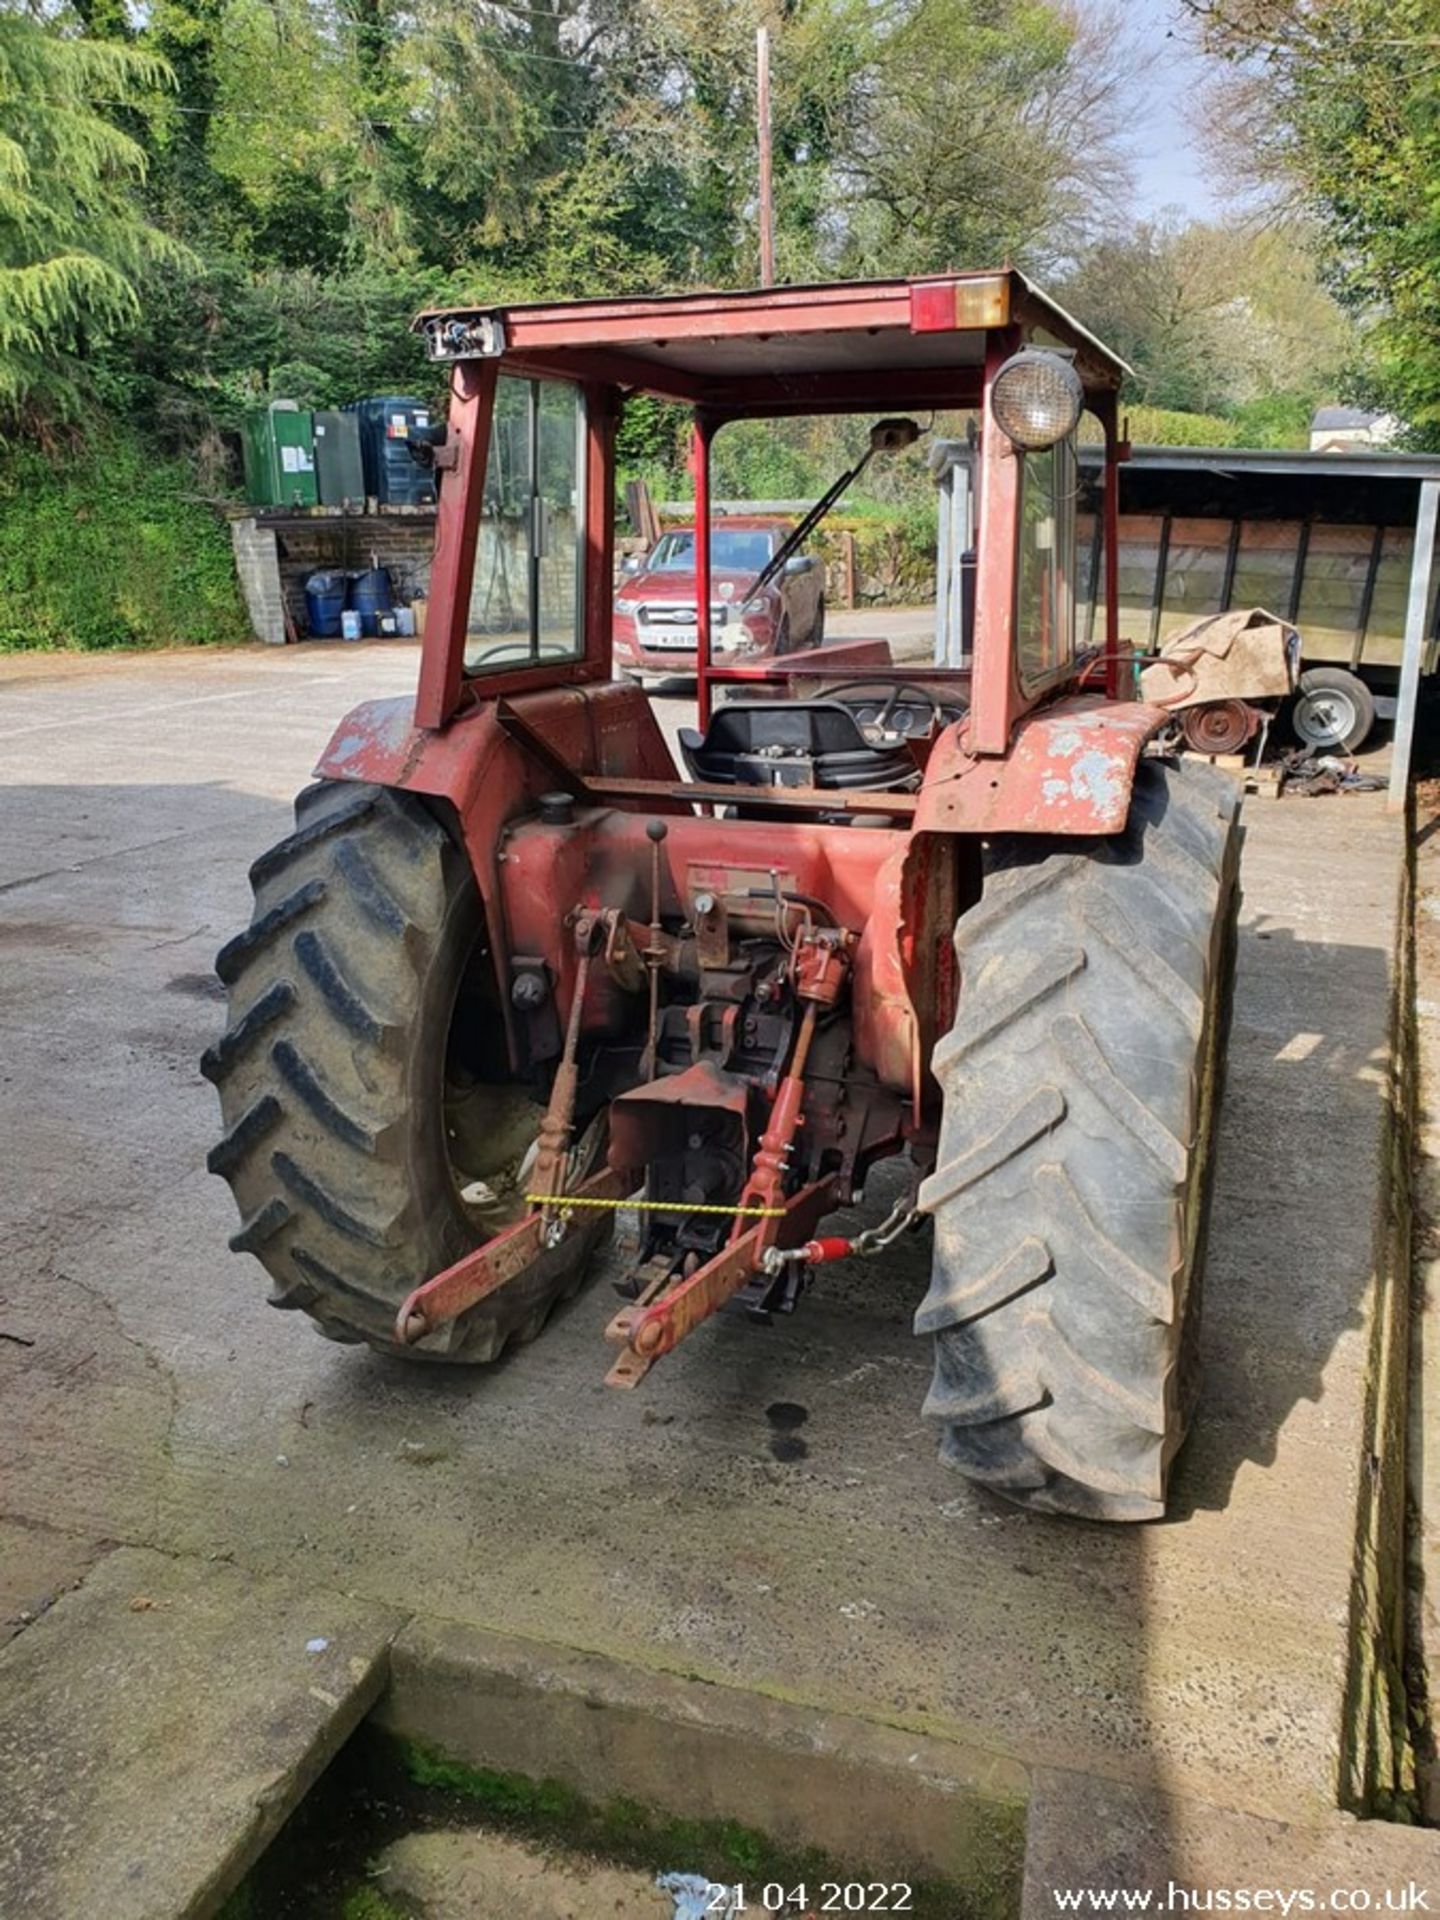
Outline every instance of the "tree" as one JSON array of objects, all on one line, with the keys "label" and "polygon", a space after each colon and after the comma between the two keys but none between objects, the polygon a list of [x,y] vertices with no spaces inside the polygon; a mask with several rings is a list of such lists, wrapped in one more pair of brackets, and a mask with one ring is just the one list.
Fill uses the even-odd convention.
[{"label": "tree", "polygon": [[108,116],[123,108],[142,111],[168,76],[164,63],[151,54],[53,29],[8,6],[0,10],[0,406],[13,422],[23,415],[34,425],[78,405],[80,362],[99,340],[135,322],[140,312],[137,281],[153,263],[178,251],[144,216],[138,196],[145,174],[145,151]]},{"label": "tree", "polygon": [[[1103,236],[1088,248],[1060,291],[1068,306],[1135,368],[1131,397],[1141,404],[1193,412],[1230,413],[1284,395],[1305,405],[1333,394],[1352,341],[1352,328],[1341,310],[1319,284],[1311,236],[1302,225],[1234,220],[1225,224],[1171,220],[1148,222]],[[1293,433],[1296,406],[1250,414],[1265,431]]]},{"label": "tree", "polygon": [[846,263],[869,270],[924,272],[1010,260],[1043,267],[1062,259],[1117,215],[1129,174],[1118,136],[1136,67],[1118,9],[1093,10],[1082,18],[1073,8],[1031,0],[893,0],[874,9],[874,54],[863,83],[852,148],[843,166],[849,242],[843,251]]},{"label": "tree", "polygon": [[372,369],[405,366],[393,332],[407,302],[565,297],[600,291],[752,283],[757,271],[754,28],[772,29],[777,260],[782,279],[912,271],[1005,260],[1044,267],[1074,255],[1122,190],[1124,171],[1115,137],[1132,71],[1116,11],[1078,15],[1065,0],[48,0],[45,0],[78,11],[116,53],[158,52],[178,78],[174,92],[124,128],[146,150],[151,216],[195,255],[189,266],[157,265],[142,291],[143,313],[126,350],[109,349],[96,369],[109,405],[145,412],[173,444],[196,443],[284,382],[299,398],[359,391]]},{"label": "tree", "polygon": [[1303,0],[1186,0],[1206,45],[1229,64],[1232,113],[1251,128],[1250,175],[1309,208],[1325,237],[1329,283],[1361,321],[1364,337],[1363,385],[1378,402],[1409,422],[1416,439],[1440,447],[1440,30],[1434,0],[1347,0],[1344,5],[1314,6]]}]

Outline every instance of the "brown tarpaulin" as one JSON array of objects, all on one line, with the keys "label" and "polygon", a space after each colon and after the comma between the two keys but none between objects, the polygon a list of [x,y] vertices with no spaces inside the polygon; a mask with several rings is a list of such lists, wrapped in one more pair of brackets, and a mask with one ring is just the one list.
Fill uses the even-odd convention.
[{"label": "brown tarpaulin", "polygon": [[1173,710],[1217,701],[1283,698],[1294,690],[1299,654],[1299,636],[1293,627],[1261,608],[1235,610],[1195,620],[1171,635],[1152,664],[1141,669],[1140,698],[1148,703]]}]

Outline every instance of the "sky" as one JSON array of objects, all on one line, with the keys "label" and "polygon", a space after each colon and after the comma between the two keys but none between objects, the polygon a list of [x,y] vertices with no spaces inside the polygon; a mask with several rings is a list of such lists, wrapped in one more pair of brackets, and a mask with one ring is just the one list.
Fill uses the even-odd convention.
[{"label": "sky", "polygon": [[[1123,0],[1125,20],[1147,56],[1146,110],[1136,124],[1131,145],[1135,160],[1136,212],[1148,217],[1168,206],[1177,206],[1192,218],[1213,218],[1221,212],[1218,185],[1211,176],[1200,143],[1187,122],[1186,109],[1204,70],[1204,63],[1191,52],[1179,21],[1184,11],[1177,0]],[[1100,0],[1076,0],[1081,12]]]}]

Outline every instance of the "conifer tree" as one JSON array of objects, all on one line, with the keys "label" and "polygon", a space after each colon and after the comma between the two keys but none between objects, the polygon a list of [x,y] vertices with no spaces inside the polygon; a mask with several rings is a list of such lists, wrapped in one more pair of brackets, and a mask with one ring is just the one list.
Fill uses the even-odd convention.
[{"label": "conifer tree", "polygon": [[0,412],[37,425],[78,405],[77,366],[100,340],[134,322],[140,312],[137,281],[148,264],[177,250],[148,220],[139,198],[145,172],[145,151],[117,122],[117,116],[138,112],[168,78],[164,62],[135,48],[62,30],[10,5],[0,5]]}]

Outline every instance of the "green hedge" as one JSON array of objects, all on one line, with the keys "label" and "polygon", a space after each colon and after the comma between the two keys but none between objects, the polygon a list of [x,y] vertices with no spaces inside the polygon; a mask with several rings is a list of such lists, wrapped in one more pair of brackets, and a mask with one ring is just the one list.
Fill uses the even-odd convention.
[{"label": "green hedge", "polygon": [[865,507],[850,513],[832,513],[807,544],[824,562],[834,605],[839,605],[838,588],[843,575],[846,533],[853,535],[859,604],[866,605],[912,606],[932,602],[935,588],[937,517],[933,499],[903,507]]},{"label": "green hedge", "polygon": [[[1139,405],[1128,406],[1121,402],[1122,425],[1128,423],[1131,444],[1194,447],[1227,447],[1242,444],[1234,421],[1221,416],[1198,414]],[[1093,445],[1101,440],[1102,432],[1098,422],[1088,415],[1082,421],[1079,438]]]},{"label": "green hedge", "polygon": [[1128,415],[1130,436],[1133,444],[1186,447],[1226,447],[1239,443],[1234,422],[1220,416],[1199,414],[1142,406],[1122,410],[1122,417]]},{"label": "green hedge", "polygon": [[151,452],[136,435],[108,430],[60,457],[27,447],[0,448],[0,651],[59,648],[97,649],[243,643],[252,637],[241,601],[227,526],[196,493],[192,473],[186,463]]}]

